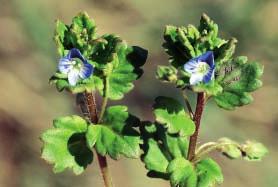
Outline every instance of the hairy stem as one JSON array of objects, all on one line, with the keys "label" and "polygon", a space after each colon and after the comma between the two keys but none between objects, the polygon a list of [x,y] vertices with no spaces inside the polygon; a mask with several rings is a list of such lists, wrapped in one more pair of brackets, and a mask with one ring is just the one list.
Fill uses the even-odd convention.
[{"label": "hairy stem", "polygon": [[196,155],[194,159],[192,161],[193,163],[197,163],[199,161],[206,155],[215,150],[219,150],[222,146],[233,145],[237,146],[238,148],[240,145],[236,143],[232,143],[222,142],[223,143],[215,142],[210,142],[208,143],[207,143],[202,146],[196,151]]},{"label": "hairy stem", "polygon": [[[89,115],[89,118],[92,123],[97,124],[99,120],[98,117],[97,112],[97,108],[94,94],[92,93],[85,92],[84,94]],[[111,187],[113,186],[112,179],[110,175],[107,161],[106,157],[101,155],[97,153],[97,156],[100,168],[102,175],[104,181],[105,187]]]},{"label": "hairy stem", "polygon": [[198,92],[196,108],[195,113],[193,119],[193,120],[195,123],[195,130],[194,134],[190,137],[189,147],[188,154],[188,160],[192,160],[193,159],[195,155],[195,151],[198,137],[200,125],[201,119],[205,104],[206,100],[205,97],[205,93],[203,92],[199,93]]},{"label": "hairy stem", "polygon": [[189,102],[189,100],[185,92],[182,92],[185,103],[189,113],[191,119],[195,118],[194,117],[194,114],[191,106]]},{"label": "hairy stem", "polygon": [[106,108],[108,101],[108,95],[109,83],[107,79],[108,79],[107,76],[105,80],[105,84],[104,95],[103,100],[100,113],[99,117],[98,122],[101,122],[106,109]]}]

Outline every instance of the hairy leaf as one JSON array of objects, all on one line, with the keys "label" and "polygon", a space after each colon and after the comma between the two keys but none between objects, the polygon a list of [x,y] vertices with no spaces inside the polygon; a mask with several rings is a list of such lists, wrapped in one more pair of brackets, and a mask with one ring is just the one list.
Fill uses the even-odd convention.
[{"label": "hairy leaf", "polygon": [[181,157],[175,159],[170,162],[167,168],[167,171],[170,175],[170,182],[172,187],[177,187],[175,186],[184,187],[196,187],[197,183],[197,175],[195,171],[194,172],[194,167],[191,162]]},{"label": "hairy leaf", "polygon": [[141,66],[145,63],[147,55],[147,51],[141,48],[137,47],[130,47],[125,43],[121,43],[117,48],[115,55],[114,53],[114,58],[111,64],[107,64],[107,69],[109,69],[107,72],[107,80],[106,84],[108,91],[107,95],[109,99],[115,100],[122,99],[125,93],[129,92],[134,87],[133,82],[141,76],[142,72]]},{"label": "hairy leaf", "polygon": [[194,122],[190,119],[189,115],[185,112],[183,106],[177,101],[171,98],[165,97],[160,96],[155,99],[155,104],[153,105],[154,111],[156,117],[156,121],[166,126],[168,130],[169,133],[178,133],[183,136],[188,136],[193,134],[195,130],[195,126]]},{"label": "hairy leaf", "polygon": [[170,161],[174,159],[174,158],[185,157],[187,156],[188,142],[188,137],[185,136],[181,137],[177,135],[173,135],[169,134],[165,128],[160,124],[148,122],[143,122],[140,127],[141,135],[142,133],[143,143],[142,147],[145,153],[142,156],[142,160],[145,164],[146,167],[149,171],[147,176],[168,179],[168,174],[166,170]]},{"label": "hairy leaf", "polygon": [[219,184],[223,183],[223,177],[221,169],[218,164],[214,161],[212,159],[208,158],[208,159],[201,160],[196,166],[196,170],[198,177],[198,187],[213,187],[217,184]]},{"label": "hairy leaf", "polygon": [[55,127],[46,131],[42,134],[41,138],[44,144],[42,150],[42,158],[48,162],[54,165],[54,172],[62,172],[67,168],[72,169],[75,174],[79,174],[83,172],[87,165],[91,163],[93,159],[93,154],[91,150],[87,146],[86,142],[85,133],[87,130],[87,122],[82,118],[78,116],[71,116],[67,117],[62,117],[54,120],[53,126]]},{"label": "hairy leaf", "polygon": [[86,91],[99,91],[101,95],[113,100],[119,100],[134,87],[133,82],[141,76],[143,72],[141,68],[146,61],[148,51],[137,46],[128,46],[120,37],[113,34],[105,34],[99,37],[96,32],[96,26],[94,21],[90,19],[87,13],[83,12],[74,17],[70,25],[66,25],[58,20],[56,24],[56,29],[54,38],[56,42],[59,54],[62,58],[67,54],[70,49],[75,48],[79,49],[83,55],[94,68],[93,75],[86,79],[78,81],[77,85],[71,86],[68,82],[67,76],[60,77],[58,72],[53,76],[51,77],[50,82],[56,85],[58,91],[66,90],[75,93],[80,93]]},{"label": "hairy leaf", "polygon": [[243,153],[245,159],[249,161],[260,161],[268,152],[267,148],[261,143],[254,141],[248,141],[244,144],[243,144],[241,149]]},{"label": "hairy leaf", "polygon": [[238,57],[222,68],[220,71],[222,71],[218,78],[217,77],[217,81],[223,88],[223,92],[214,97],[215,100],[218,105],[219,106],[225,109],[232,110],[237,107],[251,103],[253,99],[250,93],[251,92],[261,87],[263,83],[259,79],[263,72],[263,67],[259,64],[255,62],[248,62],[246,57]]},{"label": "hairy leaf", "polygon": [[90,125],[86,134],[88,145],[95,148],[98,153],[104,156],[107,154],[114,159],[118,159],[122,155],[132,158],[138,158],[140,149],[139,145],[140,143],[140,138],[138,133],[133,127],[138,125],[139,121],[132,116],[127,112],[127,107],[123,106],[112,106],[107,109],[103,120],[100,124],[94,125]]}]

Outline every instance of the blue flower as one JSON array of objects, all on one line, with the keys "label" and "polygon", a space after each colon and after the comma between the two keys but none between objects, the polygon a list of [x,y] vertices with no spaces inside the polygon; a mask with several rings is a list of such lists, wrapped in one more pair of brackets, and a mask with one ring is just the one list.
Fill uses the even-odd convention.
[{"label": "blue flower", "polygon": [[93,72],[94,69],[92,65],[88,63],[88,61],[84,58],[79,50],[75,48],[72,48],[67,55],[59,60],[58,69],[61,73],[66,74],[67,74],[68,79],[69,83],[71,86],[75,86],[80,79],[85,79],[89,77]]},{"label": "blue flower", "polygon": [[213,79],[214,77],[214,71],[215,67],[214,60],[214,56],[212,51],[207,51],[207,52],[199,56],[188,61],[184,66],[184,70],[189,73],[191,74],[190,81],[190,85],[195,85],[201,82],[206,83],[207,83]]}]

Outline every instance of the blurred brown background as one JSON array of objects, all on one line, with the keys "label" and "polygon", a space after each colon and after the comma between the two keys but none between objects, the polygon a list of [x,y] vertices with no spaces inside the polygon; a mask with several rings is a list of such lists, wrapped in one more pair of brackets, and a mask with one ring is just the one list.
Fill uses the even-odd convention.
[{"label": "blurred brown background", "polygon": [[[78,112],[77,108],[74,103],[74,97],[66,93],[58,93],[55,88],[48,85],[48,79],[56,68],[58,57],[52,37],[56,18],[60,19],[69,24],[72,17],[82,10],[86,11],[96,20],[99,34],[116,33],[133,45],[141,45],[149,50],[149,58],[145,68],[145,73],[141,79],[136,82],[136,88],[126,96],[123,102],[129,105],[131,112],[146,119],[153,119],[150,112],[153,99],[161,94],[180,98],[176,89],[155,80],[154,75],[157,64],[167,64],[167,57],[161,48],[163,29],[166,24],[185,25],[190,23],[198,25],[200,14],[205,12],[213,18],[219,25],[222,36],[228,38],[233,36],[239,39],[239,46],[236,51],[237,55],[246,54],[251,60],[259,60],[265,65],[264,87],[253,94],[256,101],[249,105],[228,113],[220,109],[212,102],[206,109],[201,130],[201,143],[205,141],[212,141],[225,135],[240,141],[253,138],[266,144],[270,151],[267,157],[261,162],[248,163],[241,160],[230,161],[220,155],[213,155],[221,164],[226,179],[222,186],[229,187],[278,187],[278,151],[277,138],[278,134],[277,99],[278,93],[277,82],[278,68],[277,64],[278,30],[278,1],[272,0],[202,0],[198,1],[190,0],[174,0],[170,1],[152,0],[69,0],[65,1],[51,0],[0,0],[0,187],[68,187],[75,186],[80,187],[103,186],[96,161],[80,176],[75,176],[69,171],[55,175],[52,171],[50,166],[40,158],[40,152],[41,142],[38,138],[43,130],[51,127],[53,118]],[[118,162],[108,160],[116,187],[168,187],[168,183],[162,180],[146,178],[144,166],[139,160],[132,160],[122,159]]]}]

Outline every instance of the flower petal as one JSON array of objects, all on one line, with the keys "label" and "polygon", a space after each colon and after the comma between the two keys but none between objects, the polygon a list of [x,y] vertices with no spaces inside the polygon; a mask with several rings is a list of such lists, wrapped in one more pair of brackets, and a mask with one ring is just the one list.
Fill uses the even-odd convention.
[{"label": "flower petal", "polygon": [[93,66],[92,65],[88,63],[84,63],[84,64],[79,73],[79,76],[83,79],[88,78],[93,72]]},{"label": "flower petal", "polygon": [[207,83],[212,80],[212,79],[214,75],[214,69],[212,68],[211,67],[207,74],[203,77],[203,82],[206,83]]},{"label": "flower petal", "polygon": [[191,60],[187,62],[184,66],[184,70],[189,73],[195,73],[196,71],[197,65],[198,67],[198,62],[194,60]]},{"label": "flower petal", "polygon": [[69,83],[71,86],[75,86],[79,78],[79,71],[77,69],[73,69],[69,71],[68,75],[68,79]]},{"label": "flower petal", "polygon": [[67,56],[67,57],[71,59],[74,58],[78,58],[84,62],[82,63],[88,62],[86,60],[81,53],[79,49],[75,48],[72,48],[69,52]]},{"label": "flower petal", "polygon": [[72,61],[66,57],[65,57],[63,58],[62,58],[59,60],[58,69],[61,73],[67,74],[73,67]]},{"label": "flower petal", "polygon": [[213,51],[207,51],[207,52],[197,57],[196,58],[197,61],[207,62],[205,63],[209,64],[210,67],[213,67],[214,65],[214,56]]},{"label": "flower petal", "polygon": [[204,78],[203,74],[197,73],[196,74],[192,74],[190,78],[190,85],[195,85],[200,82],[202,82],[203,78]]}]

